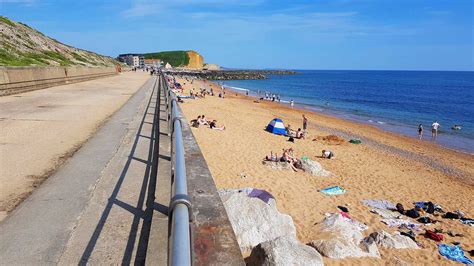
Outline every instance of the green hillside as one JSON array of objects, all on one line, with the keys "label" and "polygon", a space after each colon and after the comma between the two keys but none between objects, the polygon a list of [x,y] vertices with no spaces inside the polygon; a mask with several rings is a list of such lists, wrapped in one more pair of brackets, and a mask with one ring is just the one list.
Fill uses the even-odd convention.
[{"label": "green hillside", "polygon": [[0,66],[68,66],[72,65],[93,67],[91,66],[113,66],[119,63],[112,58],[104,56],[88,51],[69,46],[47,36],[23,23],[13,21],[4,16],[0,16]]},{"label": "green hillside", "polygon": [[144,58],[147,59],[160,59],[164,64],[168,63],[172,66],[175,67],[184,66],[188,65],[189,61],[189,57],[186,51],[163,51],[165,52],[150,53],[144,54]]}]

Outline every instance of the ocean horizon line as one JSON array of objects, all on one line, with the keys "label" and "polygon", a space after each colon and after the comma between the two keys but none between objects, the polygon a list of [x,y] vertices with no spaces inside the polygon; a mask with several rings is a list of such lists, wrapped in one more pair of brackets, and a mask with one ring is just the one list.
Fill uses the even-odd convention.
[{"label": "ocean horizon line", "polygon": [[401,69],[310,69],[288,68],[236,68],[222,67],[222,70],[247,70],[251,71],[266,70],[278,70],[301,71],[363,71],[386,72],[390,72],[388,71],[397,72],[473,72],[474,74],[474,69],[472,70],[431,70]]}]

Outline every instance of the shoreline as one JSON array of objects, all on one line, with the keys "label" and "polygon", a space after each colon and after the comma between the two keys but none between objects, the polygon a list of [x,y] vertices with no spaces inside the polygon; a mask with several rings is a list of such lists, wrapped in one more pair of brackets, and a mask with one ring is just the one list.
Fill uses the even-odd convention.
[{"label": "shoreline", "polygon": [[[250,187],[266,190],[275,197],[279,211],[292,217],[297,230],[297,237],[303,244],[319,238],[320,233],[314,228],[324,217],[325,213],[334,213],[339,205],[348,207],[352,218],[369,226],[369,234],[375,230],[394,231],[381,222],[379,216],[370,213],[370,208],[362,204],[362,200],[371,199],[388,200],[408,207],[417,201],[431,201],[442,206],[447,211],[462,210],[468,218],[474,215],[470,200],[474,183],[474,156],[459,152],[380,129],[372,125],[361,124],[325,114],[295,108],[277,103],[265,101],[256,102],[255,98],[227,90],[224,99],[210,96],[203,99],[186,100],[179,105],[189,120],[203,114],[210,119],[217,119],[219,125],[226,125],[224,132],[203,127],[192,129],[218,188],[235,189]],[[394,255],[407,262],[428,264],[449,263],[438,254],[435,242],[418,235],[417,239],[425,248],[418,250],[398,250],[380,249],[382,258],[353,258],[339,260],[324,258],[324,263],[328,265],[369,264],[389,263]],[[281,149],[293,147],[297,156],[305,156],[319,163],[326,170],[332,173],[330,177],[314,177],[307,173],[272,169],[262,164],[262,158],[273,150],[281,154]],[[269,121],[276,117],[281,118],[286,125],[291,124],[295,130],[300,126],[302,112],[309,118],[308,129],[311,138],[290,143],[286,138],[269,133],[264,130]],[[469,226],[439,217],[440,223],[426,226],[430,230],[438,228],[460,232],[466,236],[459,238],[446,236],[446,243],[460,241],[464,250],[474,249],[474,234]],[[324,188],[339,185],[348,192],[338,196],[326,196],[318,191]],[[338,145],[311,139],[328,135],[342,136],[346,141]],[[186,94],[191,86],[212,87],[216,93],[221,89],[214,83],[195,80],[194,85],[184,84]],[[322,149],[330,149],[336,156],[330,160],[319,158]],[[362,145],[348,144],[348,137],[362,137]]]},{"label": "shoreline", "polygon": [[[391,131],[383,128],[378,125],[373,124],[365,122],[362,120],[348,119],[331,113],[327,113],[316,110],[309,107],[305,109],[305,104],[299,104],[295,103],[294,107],[289,106],[287,102],[273,102],[269,100],[263,100],[262,103],[273,105],[277,108],[282,108],[288,110],[292,110],[315,114],[316,115],[325,117],[331,119],[341,120],[348,123],[353,123],[361,127],[369,127],[375,130],[379,130],[383,133],[388,134],[396,138],[399,137],[408,140],[414,144],[418,144],[441,150],[441,154],[443,152],[442,150],[447,150],[457,154],[463,155],[470,156],[474,159],[474,154],[466,151],[460,150],[450,147],[425,139],[420,141],[418,138],[397,132]],[[224,85],[224,87],[230,88],[226,91],[231,91],[239,94],[239,96],[243,98],[247,98],[250,100],[259,100],[258,95],[246,95],[242,92],[247,89],[241,88],[237,88],[240,90],[234,90],[235,87]],[[367,137],[356,134],[353,136],[356,138],[365,138]],[[338,133],[349,134],[349,131],[344,131],[338,130]],[[331,127],[327,127],[325,131],[331,131]],[[212,82],[215,86],[219,86],[211,81],[207,82]],[[474,184],[474,180],[472,180],[472,184]]]},{"label": "shoreline", "polygon": [[[407,141],[414,142],[423,146],[428,146],[428,148],[433,148],[440,150],[440,154],[444,153],[443,149],[450,151],[456,154],[470,156],[474,161],[474,154],[450,148],[437,143],[424,140],[420,141],[419,139],[395,132],[383,129],[376,125],[343,118],[335,115],[319,112],[315,110],[302,108],[296,105],[292,107],[285,103],[281,102],[274,102],[266,100],[261,101],[273,106],[277,109],[282,108],[280,109],[293,110],[299,112],[303,112],[325,117],[329,119],[341,120],[347,123],[353,123],[361,127],[367,127],[377,131],[381,131],[382,134],[388,134],[395,138],[402,138]],[[389,148],[401,149],[398,147],[390,146],[373,139],[369,138],[366,136],[359,134],[350,133],[350,131],[331,128],[332,127],[323,127],[310,121],[309,124],[318,127],[329,134],[334,134],[339,136],[344,135],[344,139],[354,138],[372,142],[371,145],[386,146]],[[437,166],[447,174],[457,176],[455,177],[468,178],[472,176],[462,170]],[[243,94],[244,93],[233,91],[238,93],[239,97],[246,98],[253,101],[259,100],[257,97]],[[474,179],[469,180],[465,180],[467,184],[474,185]],[[411,157],[419,155],[411,151]],[[422,161],[427,161],[426,158],[418,158]],[[427,162],[432,165],[433,165],[433,162]]]},{"label": "shoreline", "polygon": [[[415,139],[419,141],[418,136],[414,134],[410,134],[409,132],[416,132],[416,127],[410,127],[407,123],[390,121],[388,122],[375,120],[379,120],[368,116],[359,115],[341,110],[326,108],[324,106],[307,104],[303,103],[295,102],[293,109],[297,109],[308,112],[314,112],[318,114],[331,116],[351,122],[366,125],[373,126],[385,132],[390,133],[398,134],[398,135]],[[450,150],[469,155],[474,155],[474,148],[469,149],[467,148],[463,149],[463,146],[470,145],[463,142],[470,141],[470,139],[462,136],[456,136],[446,132],[442,132],[441,142],[439,135],[437,141],[432,141],[429,128],[425,129],[424,137],[421,141],[446,148]],[[260,97],[255,90],[233,86],[225,85],[223,86],[230,91],[236,92],[244,96],[251,97],[258,100]],[[281,102],[276,101],[272,103],[281,104],[287,107],[289,106],[289,101],[285,100],[281,100]],[[244,94],[245,91],[250,91],[249,95]],[[263,100],[267,102],[273,102],[269,100]]]}]

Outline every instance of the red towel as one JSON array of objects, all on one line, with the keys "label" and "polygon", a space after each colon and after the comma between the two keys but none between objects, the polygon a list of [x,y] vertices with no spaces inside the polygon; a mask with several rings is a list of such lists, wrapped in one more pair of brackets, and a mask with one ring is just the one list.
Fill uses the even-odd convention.
[{"label": "red towel", "polygon": [[430,230],[426,230],[425,234],[425,238],[426,237],[436,241],[437,242],[442,241],[444,239],[443,235],[436,233]]}]

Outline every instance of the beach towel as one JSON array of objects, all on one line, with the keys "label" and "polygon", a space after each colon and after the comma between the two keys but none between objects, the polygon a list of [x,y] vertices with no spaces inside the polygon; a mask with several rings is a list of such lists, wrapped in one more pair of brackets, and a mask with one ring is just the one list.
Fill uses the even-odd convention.
[{"label": "beach towel", "polygon": [[444,244],[439,244],[438,246],[438,250],[440,254],[448,259],[465,264],[470,265],[474,265],[474,262],[470,259],[464,255],[464,252],[461,247],[457,246],[452,246]]},{"label": "beach towel", "polygon": [[426,230],[425,235],[425,237],[429,238],[437,242],[439,242],[443,240],[444,238],[445,237],[441,234],[436,233],[430,230]]},{"label": "beach towel", "polygon": [[250,197],[258,198],[266,203],[268,203],[268,202],[270,198],[274,198],[270,193],[264,190],[257,189],[253,189],[248,195]]},{"label": "beach towel", "polygon": [[410,222],[412,221],[401,219],[382,219],[381,221],[390,227],[395,227],[402,228],[413,229],[418,231],[421,230],[421,224]]},{"label": "beach towel", "polygon": [[429,213],[433,213],[428,210],[433,207],[434,211],[442,212],[443,211],[441,206],[437,204],[435,204],[431,202],[415,202],[415,207],[418,208],[422,209],[428,212]]},{"label": "beach towel", "polygon": [[351,139],[349,142],[353,144],[361,144],[361,140],[357,139]]},{"label": "beach towel", "polygon": [[332,186],[334,187],[329,187],[319,191],[320,192],[329,195],[340,195],[346,193],[346,190],[339,186]]},{"label": "beach towel", "polygon": [[370,207],[380,209],[392,210],[396,210],[396,205],[388,201],[384,200],[362,200],[363,204]]},{"label": "beach towel", "polygon": [[377,214],[386,219],[396,219],[401,217],[401,214],[397,212],[385,209],[381,209],[375,208],[376,209],[372,209],[370,212]]},{"label": "beach towel", "polygon": [[352,220],[352,219],[349,214],[343,211],[340,211],[340,214],[344,217]]},{"label": "beach towel", "polygon": [[460,221],[464,224],[471,225],[469,226],[474,226],[474,219],[468,218],[461,218]]}]

